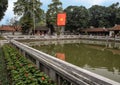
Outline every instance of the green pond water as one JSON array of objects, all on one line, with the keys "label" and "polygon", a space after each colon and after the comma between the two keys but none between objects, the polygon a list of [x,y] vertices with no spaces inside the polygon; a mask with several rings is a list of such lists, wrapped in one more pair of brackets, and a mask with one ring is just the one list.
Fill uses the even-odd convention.
[{"label": "green pond water", "polygon": [[113,80],[118,81],[116,82],[120,82],[120,54],[116,54],[120,52],[119,50],[114,50],[113,49],[114,53],[109,49],[105,49],[105,47],[103,46],[88,45],[79,43],[75,43],[73,44],[54,44],[48,45],[32,46],[35,48],[39,50],[49,54],[53,56],[55,56],[56,53],[64,53],[65,55],[65,60],[68,62],[73,64],[90,71],[101,75]]}]

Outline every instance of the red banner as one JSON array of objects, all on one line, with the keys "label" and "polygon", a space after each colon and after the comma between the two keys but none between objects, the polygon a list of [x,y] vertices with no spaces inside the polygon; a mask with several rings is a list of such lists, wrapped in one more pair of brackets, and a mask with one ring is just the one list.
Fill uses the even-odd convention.
[{"label": "red banner", "polygon": [[58,14],[57,15],[57,25],[60,26],[64,26],[66,23],[66,13],[60,13]]}]

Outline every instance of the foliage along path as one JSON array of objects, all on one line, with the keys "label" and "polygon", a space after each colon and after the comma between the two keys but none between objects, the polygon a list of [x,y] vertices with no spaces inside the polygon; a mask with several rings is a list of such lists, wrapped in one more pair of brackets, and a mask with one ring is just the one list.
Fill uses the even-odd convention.
[{"label": "foliage along path", "polygon": [[0,48],[0,85],[9,85],[9,80],[7,76],[7,73],[5,61],[3,55],[3,53],[1,47]]},{"label": "foliage along path", "polygon": [[8,45],[4,45],[3,48],[4,55],[5,57],[7,70],[9,75],[10,83],[10,85],[55,85],[55,84],[47,75],[42,72],[40,72],[40,70],[29,60],[20,54],[19,53],[15,48],[12,47],[14,46]]}]

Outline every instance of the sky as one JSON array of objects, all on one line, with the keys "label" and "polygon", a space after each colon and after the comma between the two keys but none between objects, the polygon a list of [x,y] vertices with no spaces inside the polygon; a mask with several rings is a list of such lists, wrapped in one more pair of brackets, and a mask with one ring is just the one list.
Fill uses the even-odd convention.
[{"label": "sky", "polygon": [[[82,6],[80,5],[87,7],[85,8],[89,8],[93,5],[94,5],[109,6],[114,3],[119,2],[120,4],[120,0],[59,0],[62,2],[62,6],[65,10],[65,8],[71,5],[74,6]],[[6,13],[5,11],[5,15],[4,18],[0,21],[0,25],[4,25],[8,23],[7,21],[15,16],[13,10],[14,5],[12,4],[18,0],[8,0],[9,2],[8,3],[8,7]],[[40,7],[44,10],[47,11],[48,6],[51,2],[53,0],[39,0],[44,4]]]}]

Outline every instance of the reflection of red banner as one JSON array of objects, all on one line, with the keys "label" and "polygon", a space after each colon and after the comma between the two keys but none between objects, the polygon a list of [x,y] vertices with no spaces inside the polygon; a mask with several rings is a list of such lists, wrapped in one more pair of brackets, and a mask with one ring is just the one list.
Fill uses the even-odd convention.
[{"label": "reflection of red banner", "polygon": [[64,26],[66,23],[66,13],[60,13],[58,14],[57,15],[57,25],[60,26]]}]

